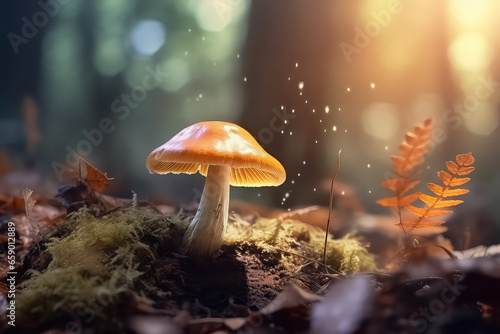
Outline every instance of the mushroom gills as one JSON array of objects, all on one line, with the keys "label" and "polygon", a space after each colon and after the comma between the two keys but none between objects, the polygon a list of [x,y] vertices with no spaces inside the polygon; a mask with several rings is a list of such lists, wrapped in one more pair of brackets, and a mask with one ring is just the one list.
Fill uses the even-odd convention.
[{"label": "mushroom gills", "polygon": [[191,255],[206,256],[210,256],[222,246],[224,234],[226,229],[228,218],[229,194],[231,167],[223,165],[210,165],[207,172],[205,185],[197,213],[190,224],[183,239],[183,251]]}]

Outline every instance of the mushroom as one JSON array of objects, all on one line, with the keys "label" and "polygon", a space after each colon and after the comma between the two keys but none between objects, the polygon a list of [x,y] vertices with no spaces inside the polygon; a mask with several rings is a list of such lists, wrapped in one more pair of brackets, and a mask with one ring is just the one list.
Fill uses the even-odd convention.
[{"label": "mushroom", "polygon": [[250,187],[269,186],[277,186],[283,183],[286,177],[285,169],[277,160],[267,153],[249,133],[239,126],[231,123],[214,121],[196,123],[186,128],[160,147],[151,152],[146,161],[146,165],[151,174],[183,173],[192,174],[199,172],[206,177],[205,185],[197,212],[189,226],[183,240],[183,250],[189,254],[199,256],[210,256],[222,246],[228,218],[229,190],[229,185]]}]

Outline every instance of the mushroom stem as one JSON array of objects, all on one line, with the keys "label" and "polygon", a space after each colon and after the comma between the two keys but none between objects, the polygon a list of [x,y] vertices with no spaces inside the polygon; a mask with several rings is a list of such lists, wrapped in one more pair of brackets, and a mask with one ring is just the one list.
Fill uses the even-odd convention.
[{"label": "mushroom stem", "polygon": [[196,214],[186,232],[183,239],[183,250],[188,254],[200,256],[210,256],[222,246],[224,234],[226,229],[228,216],[230,177],[231,167],[223,165],[210,165],[207,172],[205,185],[199,206]]}]

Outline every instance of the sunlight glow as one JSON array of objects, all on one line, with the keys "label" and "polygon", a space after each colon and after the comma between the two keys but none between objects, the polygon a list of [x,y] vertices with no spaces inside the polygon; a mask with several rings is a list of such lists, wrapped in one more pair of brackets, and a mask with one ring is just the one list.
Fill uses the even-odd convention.
[{"label": "sunlight glow", "polygon": [[452,0],[450,3],[450,11],[454,18],[455,18],[460,22],[466,24],[476,24],[480,22],[484,17],[488,15],[490,0]]},{"label": "sunlight glow", "polygon": [[469,71],[478,72],[486,69],[490,62],[492,55],[492,48],[490,43],[483,35],[475,33],[466,33],[468,34],[463,34],[454,39],[450,46],[448,51],[451,62],[457,69]]}]

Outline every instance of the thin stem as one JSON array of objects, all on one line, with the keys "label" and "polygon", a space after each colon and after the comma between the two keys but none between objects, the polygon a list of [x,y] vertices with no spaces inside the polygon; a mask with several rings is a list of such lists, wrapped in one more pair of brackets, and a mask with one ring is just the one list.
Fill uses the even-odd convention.
[{"label": "thin stem", "polygon": [[337,160],[337,167],[334,174],[332,178],[330,191],[329,206],[328,218],[327,223],[325,236],[325,240],[323,258],[323,262],[326,267],[326,253],[328,237],[330,223],[332,211],[333,199],[333,195],[334,183],[337,176],[340,170],[341,158],[341,151],[343,150],[339,150]]},{"label": "thin stem", "polygon": [[[410,234],[423,219],[428,214],[430,210],[434,209],[435,204],[441,200],[442,198],[443,200],[443,195],[449,188],[450,190],[450,185],[447,185],[447,186],[443,188],[440,195],[438,195],[438,199],[430,206],[429,206],[425,212],[417,221],[408,232]],[[456,175],[454,172],[452,175],[452,179]]]},{"label": "thin stem", "polygon": [[305,256],[294,252],[283,250],[284,249],[275,248],[275,249],[288,254],[300,257],[324,267],[327,271],[330,270],[336,274],[343,276],[345,276],[344,274],[330,267],[325,264],[318,261],[314,259],[309,258]]}]

